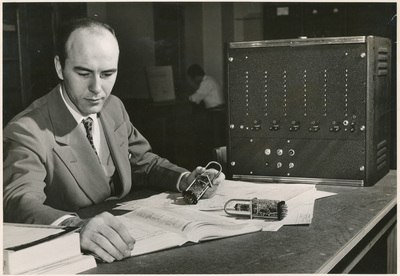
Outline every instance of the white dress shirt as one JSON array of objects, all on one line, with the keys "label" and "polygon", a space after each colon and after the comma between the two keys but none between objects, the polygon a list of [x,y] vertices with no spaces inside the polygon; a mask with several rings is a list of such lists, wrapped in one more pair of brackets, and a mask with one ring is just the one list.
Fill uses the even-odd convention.
[{"label": "white dress shirt", "polygon": [[189,100],[198,104],[202,101],[204,101],[205,107],[207,109],[219,106],[220,105],[224,104],[224,98],[222,90],[220,86],[213,77],[205,75],[202,80],[199,87],[194,94],[192,94],[189,98]]},{"label": "white dress shirt", "polygon": [[64,102],[68,109],[75,119],[83,133],[84,133],[86,137],[86,130],[81,120],[91,117],[93,121],[93,139],[94,145],[99,156],[100,156],[100,131],[99,122],[97,114],[91,114],[88,116],[83,116],[72,108],[67,102],[64,97],[62,91],[61,86],[60,85],[60,90],[61,96]]}]

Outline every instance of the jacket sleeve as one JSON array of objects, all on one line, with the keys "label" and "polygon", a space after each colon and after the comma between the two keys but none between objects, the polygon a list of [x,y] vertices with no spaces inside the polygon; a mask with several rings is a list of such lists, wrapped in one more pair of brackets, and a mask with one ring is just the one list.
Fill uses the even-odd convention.
[{"label": "jacket sleeve", "polygon": [[45,180],[47,173],[45,168],[46,156],[45,149],[46,141],[43,135],[33,129],[32,126],[37,125],[28,118],[23,119],[10,124],[4,129],[3,138],[3,209],[4,221],[8,222],[23,223],[50,224],[58,218],[62,216],[70,213],[52,208],[44,204],[46,197],[45,191],[46,185]]},{"label": "jacket sleeve", "polygon": [[121,108],[123,111],[127,128],[128,136],[128,142],[130,157],[129,159],[131,167],[132,185],[133,188],[144,187],[160,190],[178,191],[176,189],[178,180],[183,172],[187,172],[187,170],[176,165],[152,152],[150,144],[132,124],[129,119],[129,117],[122,103],[121,104]]}]

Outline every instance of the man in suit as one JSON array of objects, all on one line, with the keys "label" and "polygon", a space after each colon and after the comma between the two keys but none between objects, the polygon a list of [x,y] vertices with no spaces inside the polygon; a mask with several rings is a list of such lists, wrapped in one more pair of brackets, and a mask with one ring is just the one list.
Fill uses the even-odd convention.
[{"label": "man in suit", "polygon": [[[96,254],[105,261],[110,262],[128,257],[134,246],[134,239],[130,236],[126,227],[110,214],[106,212],[86,220],[79,218],[75,212],[80,209],[100,203],[106,200],[122,198],[129,193],[133,186],[166,189],[179,192],[187,188],[197,175],[206,170],[199,166],[191,173],[152,153],[148,142],[131,123],[122,102],[111,93],[117,76],[119,52],[119,46],[113,30],[107,25],[91,19],[80,19],[65,26],[58,37],[59,45],[54,61],[56,72],[62,82],[48,94],[32,103],[29,107],[14,118],[5,128],[3,134],[3,192],[4,221],[9,222],[80,226],[81,248]],[[221,173],[214,181],[215,186],[208,193],[215,192],[215,188],[225,177]],[[216,175],[216,170],[210,170],[211,175]]]}]

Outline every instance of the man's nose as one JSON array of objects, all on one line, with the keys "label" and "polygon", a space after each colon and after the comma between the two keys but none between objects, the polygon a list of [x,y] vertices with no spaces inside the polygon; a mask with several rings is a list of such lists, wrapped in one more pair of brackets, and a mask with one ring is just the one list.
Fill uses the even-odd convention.
[{"label": "man's nose", "polygon": [[101,79],[99,76],[94,76],[91,81],[89,88],[90,91],[96,94],[98,94],[102,92]]}]

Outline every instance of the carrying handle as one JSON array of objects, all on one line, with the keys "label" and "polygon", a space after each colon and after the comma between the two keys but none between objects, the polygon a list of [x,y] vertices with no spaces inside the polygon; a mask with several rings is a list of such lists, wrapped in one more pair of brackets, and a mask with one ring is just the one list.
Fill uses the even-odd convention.
[{"label": "carrying handle", "polygon": [[207,170],[209,166],[213,164],[218,165],[219,169],[218,173],[217,173],[211,181],[212,181],[219,176],[222,171],[222,167],[218,162],[214,161],[210,161],[205,167],[206,171]]}]

